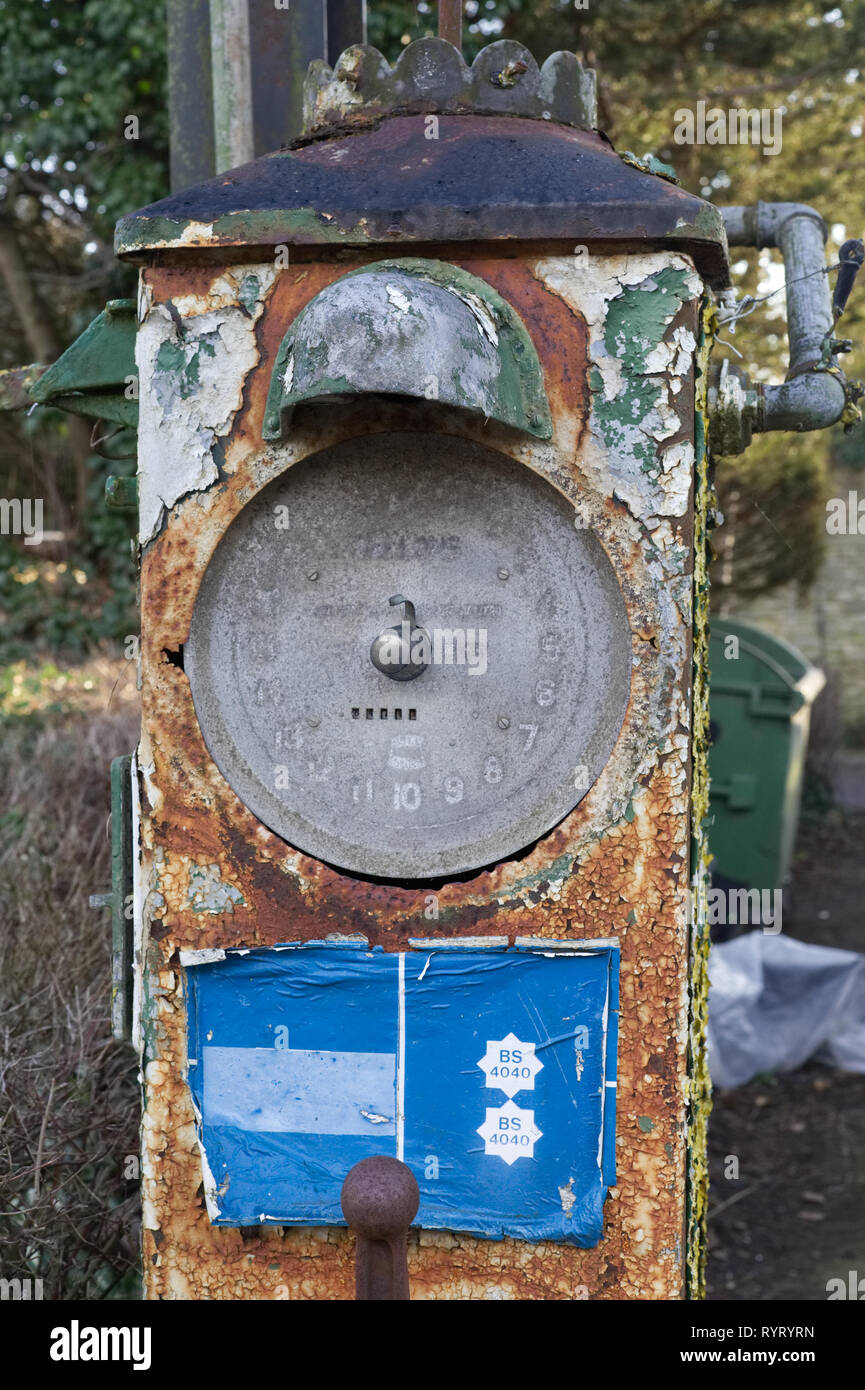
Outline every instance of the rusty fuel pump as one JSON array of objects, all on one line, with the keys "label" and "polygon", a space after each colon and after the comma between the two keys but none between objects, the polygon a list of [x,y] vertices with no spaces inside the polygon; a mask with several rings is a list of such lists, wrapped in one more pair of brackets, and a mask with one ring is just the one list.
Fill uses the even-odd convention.
[{"label": "rusty fuel pump", "polygon": [[[492,43],[468,68],[454,44],[431,38],[408,46],[394,67],[365,45],[309,70],[305,134],[292,145],[125,217],[117,228],[117,254],[141,268],[137,301],[111,305],[104,324],[126,344],[100,374],[76,346],[31,389],[36,398],[97,396],[102,416],[138,433],[138,485],[115,484],[114,502],[139,508],[142,731],[135,757],[115,767],[116,797],[130,807],[115,851],[115,1028],[132,1030],[143,1074],[142,1177],[146,1296],[163,1299],[352,1298],[354,1245],[343,1220],[359,1233],[358,1297],[407,1297],[443,1299],[676,1299],[701,1292],[708,1085],[704,1062],[707,560],[709,411],[719,453],[745,446],[753,429],[814,428],[854,416],[856,394],[840,373],[817,214],[787,205],[720,211],[629,156],[620,157],[597,131],[593,74],[564,52],[539,65],[518,43]],[[791,379],[774,389],[708,370],[716,298],[730,308],[727,240],[781,247],[790,280]],[[127,378],[133,345],[138,411],[102,406]]]}]

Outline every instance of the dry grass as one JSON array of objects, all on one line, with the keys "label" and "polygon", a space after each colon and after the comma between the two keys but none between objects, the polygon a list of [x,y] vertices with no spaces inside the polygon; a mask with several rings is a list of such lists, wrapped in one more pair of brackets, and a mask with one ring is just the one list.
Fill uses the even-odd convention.
[{"label": "dry grass", "polygon": [[110,962],[110,913],[88,907],[88,894],[109,888],[110,872],[108,764],[112,756],[132,750],[136,738],[137,702],[129,664],[101,660],[69,672],[5,669],[0,690],[0,1278],[42,1278],[45,1299],[138,1297],[138,1183],[130,1179],[128,1157],[136,1154],[139,1103],[134,1055],[129,1047],[112,1041],[109,1016]]}]

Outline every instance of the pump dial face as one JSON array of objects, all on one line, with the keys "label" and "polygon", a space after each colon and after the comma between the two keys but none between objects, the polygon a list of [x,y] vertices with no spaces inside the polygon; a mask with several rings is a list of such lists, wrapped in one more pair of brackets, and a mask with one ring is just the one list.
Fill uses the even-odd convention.
[{"label": "pump dial face", "polygon": [[366,436],[331,448],[289,468],[243,509],[217,547],[202,581],[184,657],[195,707],[210,755],[232,788],[263,823],[297,849],[357,874],[394,880],[429,879],[470,871],[513,857],[556,825],[580,800],[608,761],[625,715],[630,689],[631,641],[622,595],[606,555],[593,533],[575,528],[573,507],[548,482],[510,458],[456,437],[407,433]]}]

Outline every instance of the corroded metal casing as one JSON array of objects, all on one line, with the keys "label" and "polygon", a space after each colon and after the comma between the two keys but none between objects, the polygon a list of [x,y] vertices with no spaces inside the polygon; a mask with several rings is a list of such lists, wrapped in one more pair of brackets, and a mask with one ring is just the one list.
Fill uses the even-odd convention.
[{"label": "corroded metal casing", "polygon": [[[701,855],[698,830],[705,744],[703,691],[692,681],[693,626],[704,597],[703,553],[706,492],[701,401],[704,285],[726,282],[725,242],[716,212],[669,182],[620,159],[599,134],[579,127],[579,103],[557,119],[529,54],[496,44],[475,79],[493,84],[497,115],[467,112],[467,79],[441,83],[427,106],[375,63],[374,110],[352,97],[345,122],[123,220],[117,249],[141,264],[139,307],[142,734],[137,756],[136,1033],[143,1060],[144,1269],[149,1298],[352,1298],[352,1246],[344,1229],[214,1228],[205,1201],[219,1185],[202,1160],[186,1072],[186,997],[181,953],[359,936],[387,951],[406,950],[414,937],[618,939],[622,952],[616,1157],[619,1181],[606,1202],[603,1241],[591,1249],[423,1231],[409,1238],[409,1274],[414,1299],[680,1298],[698,1247],[687,1235],[686,1193],[698,1230],[702,1172],[700,1145],[700,931],[688,906]],[[204,572],[231,524],[273,479],[327,449],[381,433],[436,434],[505,456],[547,481],[610,560],[626,617],[627,703],[611,754],[573,810],[525,849],[479,871],[431,883],[349,873],[291,847],[252,813],[219,770],[200,728],[183,657]],[[415,274],[431,314],[440,285],[517,344],[513,361],[526,362],[522,333],[539,364],[537,381],[508,367],[478,369],[466,395],[400,380],[390,395],[373,362],[316,387],[315,363],[295,352],[304,391],[287,360],[286,337],[302,321],[384,261],[408,278],[391,282],[392,314],[405,313],[406,283]],[[524,114],[499,98],[521,79],[520,62],[535,86]],[[332,111],[339,87],[317,72],[318,110]]]}]

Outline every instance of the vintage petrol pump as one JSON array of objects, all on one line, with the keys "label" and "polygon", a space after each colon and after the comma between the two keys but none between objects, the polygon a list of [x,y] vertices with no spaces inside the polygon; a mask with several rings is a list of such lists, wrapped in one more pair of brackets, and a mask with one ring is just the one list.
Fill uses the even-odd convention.
[{"label": "vintage petrol pump", "polygon": [[702,1002],[702,959],[687,905],[698,858],[693,801],[704,797],[702,687],[694,694],[692,622],[699,606],[705,505],[701,353],[704,284],[726,285],[725,237],[718,211],[616,154],[595,129],[593,78],[571,54],[556,54],[539,70],[527,50],[508,41],[487,47],[470,70],[454,47],[437,38],[412,45],[392,70],[375,50],[357,47],[309,74],[307,133],[302,142],[122,219],[117,253],[141,264],[138,319],[142,734],[133,769],[135,869],[134,1028],[143,1063],[144,1270],[151,1298],[350,1297],[353,1242],[341,1228],[340,1185],[357,1159],[389,1153],[410,1165],[421,1192],[408,1258],[414,1298],[678,1298],[688,1287],[688,1198],[701,1200],[701,1082],[691,1044]]},{"label": "vintage petrol pump", "polygon": [[[103,341],[137,319],[142,731],[135,759],[115,765],[115,1027],[130,1019],[142,1066],[143,1255],[149,1298],[350,1298],[354,1242],[342,1225],[339,1194],[349,1169],[371,1154],[400,1158],[416,1177],[421,1201],[407,1256],[414,1299],[666,1299],[700,1294],[705,1187],[705,864],[707,403],[720,452],[738,452],[756,429],[817,428],[855,416],[855,393],[837,367],[833,322],[824,275],[823,227],[813,210],[787,204],[726,211],[731,241],[780,246],[787,266],[792,371],[784,385],[755,387],[727,367],[709,387],[710,295],[730,285],[722,213],[613,147],[595,129],[594,76],[563,52],[539,67],[520,44],[494,43],[469,67],[445,40],[409,45],[394,68],[367,46],[309,70],[306,135],[293,145],[122,219],[117,253],[141,265],[138,303],[109,305]],[[122,353],[93,354],[86,334],[31,392],[130,426],[130,410],[104,393],[129,370]],[[123,933],[127,865],[131,866],[134,933]]]}]

